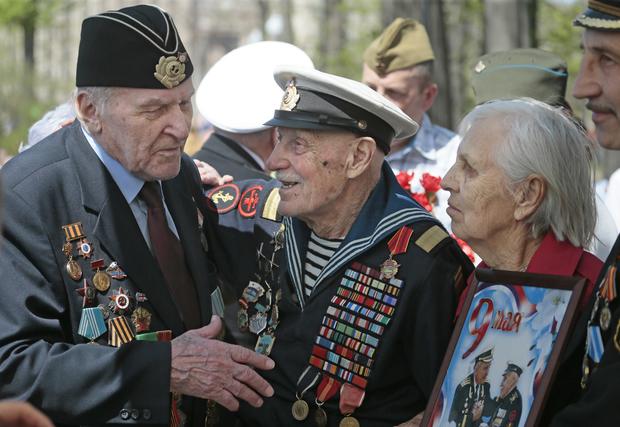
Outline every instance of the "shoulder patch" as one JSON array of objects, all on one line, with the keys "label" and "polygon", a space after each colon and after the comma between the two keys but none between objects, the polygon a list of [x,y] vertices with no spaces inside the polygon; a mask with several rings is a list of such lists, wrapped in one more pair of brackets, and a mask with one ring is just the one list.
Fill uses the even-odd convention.
[{"label": "shoulder patch", "polygon": [[280,221],[281,217],[277,214],[277,210],[280,202],[279,188],[275,188],[270,191],[263,208],[262,214],[262,218],[267,219],[273,221]]},{"label": "shoulder patch", "polygon": [[415,242],[418,246],[428,253],[429,253],[442,241],[449,236],[446,231],[439,226],[438,225],[434,225],[421,235]]},{"label": "shoulder patch", "polygon": [[261,185],[255,185],[250,187],[243,192],[240,198],[238,209],[241,216],[248,218],[252,217],[256,214],[257,208],[258,203],[260,199],[260,192],[264,187]]},{"label": "shoulder patch", "polygon": [[235,183],[229,183],[217,187],[211,190],[206,196],[212,201],[213,205],[209,205],[212,210],[215,206],[215,211],[221,214],[231,211],[236,207],[240,197],[240,189]]}]

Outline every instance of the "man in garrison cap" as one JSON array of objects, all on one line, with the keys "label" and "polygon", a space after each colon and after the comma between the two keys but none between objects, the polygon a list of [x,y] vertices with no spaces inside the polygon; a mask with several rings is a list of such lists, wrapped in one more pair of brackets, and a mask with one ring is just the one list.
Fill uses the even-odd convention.
[{"label": "man in garrison cap", "polygon": [[56,424],[143,424],[204,425],[208,398],[234,410],[243,399],[260,406],[262,397],[272,394],[271,388],[252,368],[266,369],[273,365],[267,357],[216,340],[222,322],[212,313],[221,305],[205,251],[200,243],[198,218],[192,198],[201,192],[193,162],[182,154],[192,115],[192,63],[170,16],[159,7],[140,5],[90,16],[83,21],[77,66],[75,106],[79,120],[47,137],[44,141],[17,156],[1,170],[6,206],[0,273],[6,285],[0,303],[0,376],[5,379],[0,390],[0,397],[27,400],[47,413]]},{"label": "man in garrison cap", "polygon": [[454,394],[450,411],[449,422],[455,422],[458,427],[477,426],[481,424],[483,415],[489,415],[492,410],[492,400],[490,394],[490,385],[487,380],[489,370],[493,360],[493,348],[481,352],[475,358],[473,372],[466,377],[456,388]]},{"label": "man in garrison cap", "polygon": [[268,121],[279,104],[282,96],[282,91],[273,79],[273,68],[279,65],[297,65],[313,68],[313,63],[306,53],[297,47],[288,43],[273,41],[262,41],[242,46],[226,54],[211,67],[197,89],[196,101],[199,112],[214,127],[214,131],[194,157],[216,167],[219,173],[231,175],[235,180],[253,179],[258,178],[268,179],[265,162],[271,153],[275,142],[274,128],[263,124]]},{"label": "man in garrison cap", "polygon": [[518,427],[522,412],[522,399],[521,394],[517,387],[519,379],[523,371],[521,367],[513,363],[508,363],[506,368],[502,376],[502,380],[500,386],[500,391],[497,397],[493,400],[492,404],[493,410],[488,423],[489,427]]},{"label": "man in garrison cap", "polygon": [[[620,305],[617,296],[617,282],[616,273],[620,259],[620,239],[617,239],[599,276],[588,310],[576,323],[575,335],[580,336],[582,344],[586,349],[582,362],[580,371],[582,394],[577,402],[567,406],[557,414],[551,423],[552,427],[593,425],[602,426],[617,425],[620,418],[620,406],[616,403],[620,392]],[[589,0],[585,11],[576,17],[574,24],[584,28],[582,37],[583,55],[579,72],[574,83],[573,94],[576,98],[588,100],[585,107],[591,111],[597,140],[602,147],[612,150],[620,150],[620,0]],[[609,206],[615,210],[620,206]]]},{"label": "man in garrison cap", "polygon": [[[397,18],[369,46],[363,54],[363,62],[362,81],[397,105],[406,114],[420,125],[420,130],[413,137],[393,140],[387,160],[395,173],[402,171],[414,171],[414,187],[425,172],[440,177],[444,175],[456,159],[456,153],[460,139],[451,131],[432,123],[427,113],[431,107],[438,93],[438,86],[433,80],[433,65],[435,57],[424,25],[412,19]],[[448,195],[443,189],[437,193],[438,207],[432,212],[448,227],[451,219],[444,213]]]},{"label": "man in garrison cap", "polygon": [[[411,137],[419,126],[393,104],[362,83],[307,68],[283,66],[275,70],[275,78],[285,95],[267,125],[276,127],[278,141],[265,166],[275,172],[276,180],[233,183],[212,189],[207,196],[212,202],[226,198],[229,202],[217,205],[219,228],[207,231],[210,246],[221,248],[215,255],[218,268],[239,290],[239,327],[255,338],[256,351],[267,354],[277,363],[273,370],[260,372],[276,391],[259,409],[243,404],[238,414],[247,426],[341,425],[392,426],[408,421],[424,409],[451,334],[454,302],[471,265],[437,220],[415,203],[399,185],[385,159],[393,139]],[[249,279],[235,253],[249,235],[256,239],[256,229],[272,231],[255,244],[259,268]]]}]

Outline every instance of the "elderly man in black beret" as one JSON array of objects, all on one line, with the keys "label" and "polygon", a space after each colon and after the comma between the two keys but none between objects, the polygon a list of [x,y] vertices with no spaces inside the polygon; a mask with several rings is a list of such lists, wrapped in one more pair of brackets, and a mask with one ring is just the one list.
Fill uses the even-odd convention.
[{"label": "elderly man in black beret", "polygon": [[[401,188],[385,159],[393,139],[410,137],[419,126],[389,101],[362,83],[307,68],[286,66],[275,70],[276,81],[285,91],[282,102],[267,125],[277,127],[278,141],[266,164],[276,175],[276,180],[228,183],[207,193],[220,225],[208,231],[209,245],[219,247],[214,259],[227,282],[239,286],[238,328],[254,336],[257,352],[271,355],[277,367],[261,373],[273,386],[276,394],[259,409],[243,404],[238,414],[248,426],[394,426],[410,420],[425,408],[452,330],[455,305],[463,275],[470,271],[472,265],[439,223]],[[245,265],[251,256],[239,251],[249,235],[256,240],[258,266],[254,272]]]},{"label": "elderly man in black beret", "polygon": [[218,294],[198,232],[199,226],[191,188],[198,194],[193,163],[182,154],[192,115],[192,64],[170,15],[157,7],[141,5],[95,15],[84,20],[78,57],[76,107],[79,120],[17,157],[2,169],[6,211],[0,271],[4,286],[0,302],[0,397],[27,400],[46,412],[58,424],[132,423],[205,425],[206,399],[211,399],[235,411],[240,399],[257,406],[274,391],[252,368],[269,369],[274,363],[266,357],[217,340],[222,321],[212,315]]}]

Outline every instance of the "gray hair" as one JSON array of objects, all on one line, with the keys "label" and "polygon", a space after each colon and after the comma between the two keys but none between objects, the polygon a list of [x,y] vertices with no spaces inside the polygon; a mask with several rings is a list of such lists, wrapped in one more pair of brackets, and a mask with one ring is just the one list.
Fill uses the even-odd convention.
[{"label": "gray hair", "polygon": [[505,132],[502,143],[495,152],[495,160],[510,182],[509,190],[514,191],[520,183],[533,174],[541,176],[546,183],[545,197],[537,210],[527,221],[531,226],[531,233],[535,239],[543,235],[551,229],[558,241],[568,240],[574,246],[587,247],[593,236],[596,222],[596,206],[593,182],[593,145],[574,121],[559,110],[544,103],[530,98],[492,101],[475,107],[463,120],[458,131],[462,136],[475,122],[486,119],[502,122]]},{"label": "gray hair", "polygon": [[109,100],[112,96],[116,88],[112,87],[78,87],[75,91],[74,97],[75,101],[81,93],[85,93],[89,96],[99,112],[102,112],[105,108]]},{"label": "gray hair", "polygon": [[76,117],[75,107],[73,101],[66,101],[48,112],[40,119],[31,126],[28,131],[27,144],[21,144],[19,148],[19,152],[25,151],[60,128],[63,123],[73,119]]}]

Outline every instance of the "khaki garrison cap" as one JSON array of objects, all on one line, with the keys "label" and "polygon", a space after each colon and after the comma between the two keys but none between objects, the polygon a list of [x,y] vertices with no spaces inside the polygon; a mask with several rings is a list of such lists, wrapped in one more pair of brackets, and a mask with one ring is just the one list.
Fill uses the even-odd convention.
[{"label": "khaki garrison cap", "polygon": [[364,53],[363,58],[365,63],[379,75],[384,75],[391,72],[413,66],[417,64],[433,60],[435,59],[428,35],[424,26],[415,20],[402,18],[397,18],[386,28],[380,36],[371,43]]},{"label": "khaki garrison cap", "polygon": [[560,57],[552,53],[538,49],[525,48],[487,54],[481,57],[474,66],[474,72],[472,78],[472,84],[477,105],[494,99],[510,99],[524,97],[533,98],[551,105],[566,105],[565,96],[568,75],[565,61]]}]

